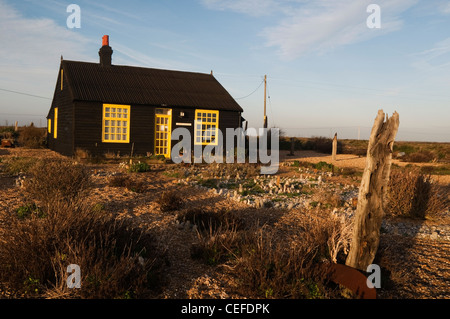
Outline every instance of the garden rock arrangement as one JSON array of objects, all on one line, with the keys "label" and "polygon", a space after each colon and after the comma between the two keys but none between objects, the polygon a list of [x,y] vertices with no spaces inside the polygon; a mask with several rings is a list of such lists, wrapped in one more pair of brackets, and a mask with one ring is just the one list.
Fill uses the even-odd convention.
[{"label": "garden rock arrangement", "polygon": [[[248,169],[241,170],[235,165],[228,164],[229,168],[217,164],[205,166],[191,166],[166,173],[177,178],[177,184],[188,185],[239,202],[243,202],[255,208],[294,209],[312,209],[318,207],[332,209],[335,214],[342,215],[349,219],[353,218],[356,209],[358,193],[358,187],[351,185],[328,181],[327,178],[333,176],[333,172],[313,170],[301,167],[298,170],[300,177],[281,177],[277,175],[259,175],[258,169],[250,171]],[[397,222],[384,218],[382,225],[381,232],[411,237],[427,238],[435,240],[450,240],[450,226],[444,225],[429,225],[409,221]],[[179,224],[179,229],[189,229],[189,226]]]}]

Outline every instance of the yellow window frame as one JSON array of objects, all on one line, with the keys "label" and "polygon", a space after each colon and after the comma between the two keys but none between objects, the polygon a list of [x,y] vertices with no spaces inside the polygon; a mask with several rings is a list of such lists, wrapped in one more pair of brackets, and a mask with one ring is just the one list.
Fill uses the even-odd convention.
[{"label": "yellow window frame", "polygon": [[56,106],[54,109],[54,125],[53,136],[56,140],[57,136],[58,119],[58,109]]},{"label": "yellow window frame", "polygon": [[155,128],[154,149],[155,155],[163,155],[167,158],[171,158],[171,131],[172,119],[171,110],[165,110],[168,112],[164,114],[155,114]]},{"label": "yellow window frame", "polygon": [[52,126],[51,120],[49,117],[48,122],[48,132],[50,135],[52,130],[51,124]]},{"label": "yellow window frame", "polygon": [[[194,145],[218,145],[219,114],[219,110],[211,110],[195,109],[194,136]],[[215,138],[211,141],[213,136]]]},{"label": "yellow window frame", "polygon": [[129,143],[130,137],[130,105],[108,104],[103,104],[102,121],[102,142],[107,143]]}]

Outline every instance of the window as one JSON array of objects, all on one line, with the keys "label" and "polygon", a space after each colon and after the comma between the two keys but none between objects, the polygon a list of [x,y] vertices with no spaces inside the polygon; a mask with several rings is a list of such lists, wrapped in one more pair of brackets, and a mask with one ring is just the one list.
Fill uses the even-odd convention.
[{"label": "window", "polygon": [[48,133],[51,133],[51,119],[48,119]]},{"label": "window", "polygon": [[53,136],[56,140],[57,136],[57,132],[58,120],[58,108],[54,108],[54,125]]},{"label": "window", "polygon": [[219,111],[207,110],[196,110],[195,115],[195,128],[194,141],[195,145],[209,145],[207,144],[217,145],[218,141],[216,138],[218,133]]},{"label": "window", "polygon": [[102,142],[129,143],[130,117],[130,105],[122,105],[104,104],[103,107],[102,135]]}]

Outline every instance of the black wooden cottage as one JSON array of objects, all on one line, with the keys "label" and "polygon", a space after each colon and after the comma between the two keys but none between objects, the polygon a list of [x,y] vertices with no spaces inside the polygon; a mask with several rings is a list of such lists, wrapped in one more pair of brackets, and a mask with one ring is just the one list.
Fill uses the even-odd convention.
[{"label": "black wooden cottage", "polygon": [[86,151],[93,155],[108,153],[133,154],[145,154],[149,153],[170,157],[171,144],[177,141],[171,141],[171,132],[178,127],[186,127],[190,132],[192,145],[216,143],[215,135],[219,128],[223,133],[225,142],[225,128],[237,128],[241,126],[243,109],[211,74],[167,70],[117,65],[111,65],[112,50],[109,44],[108,36],[104,36],[102,46],[99,51],[100,63],[95,63],[61,60],[54,96],[47,118],[48,122],[48,148],[72,157],[77,149]]}]

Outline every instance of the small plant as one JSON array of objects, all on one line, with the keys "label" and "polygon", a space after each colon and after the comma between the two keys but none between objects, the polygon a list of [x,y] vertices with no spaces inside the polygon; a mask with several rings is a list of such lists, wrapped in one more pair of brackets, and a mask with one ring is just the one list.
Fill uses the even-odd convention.
[{"label": "small plant", "polygon": [[37,205],[33,203],[34,204],[28,204],[21,206],[18,208],[16,210],[17,217],[20,219],[24,219],[29,218],[34,214],[39,218],[44,218],[45,214]]},{"label": "small plant", "polygon": [[147,163],[138,161],[138,162],[133,163],[128,167],[128,171],[131,172],[146,172],[150,171],[150,167]]},{"label": "small plant", "polygon": [[161,195],[157,201],[157,202],[160,206],[161,211],[164,212],[172,211],[177,210],[183,207],[184,205],[184,201],[182,197],[180,196],[178,192],[174,191],[166,191],[161,194]]},{"label": "small plant", "polygon": [[38,160],[36,158],[26,157],[12,157],[4,160],[3,163],[4,164],[3,168],[6,173],[10,175],[15,175],[23,173],[28,173],[31,168],[36,164]]},{"label": "small plant", "polygon": [[146,189],[143,182],[134,179],[129,176],[123,176],[117,175],[119,176],[114,176],[109,182],[109,186],[112,187],[124,187],[131,191],[139,193],[145,192]]},{"label": "small plant", "polygon": [[314,169],[315,168],[319,170],[328,171],[334,171],[334,165],[332,164],[327,163],[327,162],[322,161],[314,165]]}]

